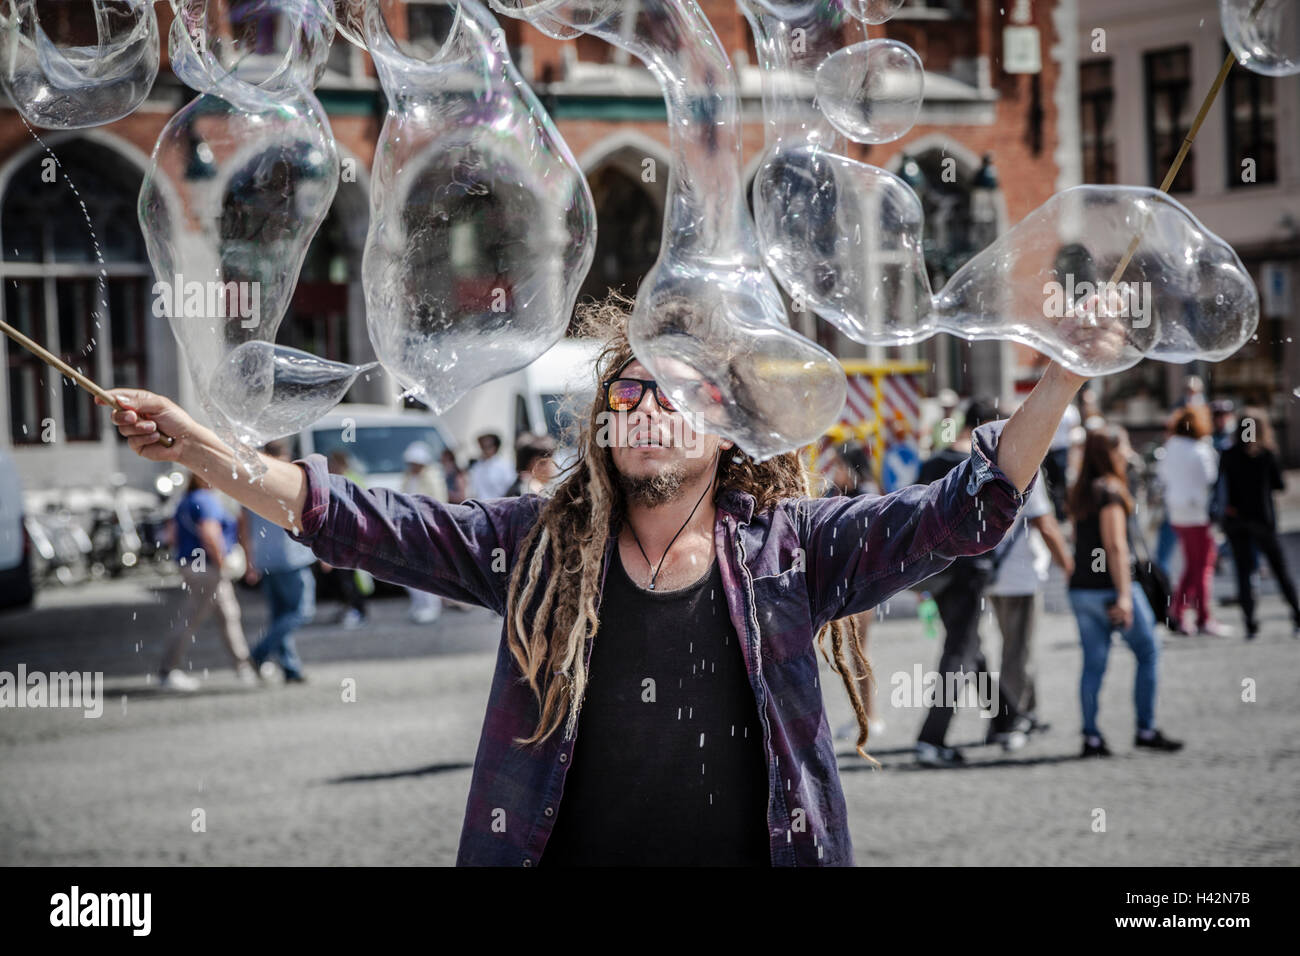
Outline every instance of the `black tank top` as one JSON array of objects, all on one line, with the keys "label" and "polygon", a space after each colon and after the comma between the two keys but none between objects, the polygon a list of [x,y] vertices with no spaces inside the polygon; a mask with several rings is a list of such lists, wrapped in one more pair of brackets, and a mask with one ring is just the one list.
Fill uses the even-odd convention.
[{"label": "black tank top", "polygon": [[579,719],[576,744],[554,827],[539,865],[744,866],[771,865],[767,829],[768,777],[760,720],[735,631],[730,621],[717,561],[699,582],[675,592],[649,592],[634,585],[624,569],[616,546],[602,597],[600,626],[593,646],[586,697]]},{"label": "black tank top", "polygon": [[[1078,519],[1075,523],[1074,571],[1068,582],[1068,589],[1087,590],[1110,590],[1116,587],[1107,567],[1100,526],[1100,509],[1111,504],[1122,504],[1123,499],[1102,480],[1093,484],[1092,492],[1096,505],[1096,510],[1086,517]],[[1132,563],[1132,547],[1130,541],[1130,566]]]}]

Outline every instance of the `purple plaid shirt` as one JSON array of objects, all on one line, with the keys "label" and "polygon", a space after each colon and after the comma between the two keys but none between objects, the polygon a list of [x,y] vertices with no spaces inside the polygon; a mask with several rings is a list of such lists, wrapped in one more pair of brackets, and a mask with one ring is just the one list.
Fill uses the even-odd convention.
[{"label": "purple plaid shirt", "polygon": [[[762,724],[768,768],[768,831],[773,865],[853,865],[846,808],[820,685],[814,636],[825,623],[865,610],[943,569],[957,556],[981,553],[998,544],[1024,500],[994,463],[1002,421],[975,430],[971,457],[937,483],[878,496],[789,499],[758,515],[751,495],[725,490],[718,501],[715,540],[730,618],[738,636]],[[430,498],[362,487],[327,471],[325,458],[314,454],[302,462],[309,488],[299,539],[330,565],[363,569],[382,579],[505,613],[508,581],[522,541],[537,519],[544,500],[536,495],[450,505]],[[555,823],[576,739],[564,740],[562,729],[537,748],[517,747],[511,739],[531,735],[540,711],[506,646],[504,626],[491,691],[476,757],[458,853],[457,865],[536,865]],[[617,541],[611,536],[604,567]]]}]

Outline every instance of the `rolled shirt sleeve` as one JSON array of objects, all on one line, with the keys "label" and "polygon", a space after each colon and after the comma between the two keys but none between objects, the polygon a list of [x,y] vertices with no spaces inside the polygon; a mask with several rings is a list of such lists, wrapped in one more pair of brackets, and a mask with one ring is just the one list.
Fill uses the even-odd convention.
[{"label": "rolled shirt sleeve", "polygon": [[809,597],[816,626],[873,608],[891,596],[939,572],[959,556],[980,554],[998,545],[1038,481],[1037,472],[1024,492],[1017,489],[996,464],[997,446],[1005,420],[980,425],[972,434],[972,451],[967,459],[933,484],[909,486],[887,495],[809,500],[800,533],[806,544]]},{"label": "rolled shirt sleeve", "polygon": [[380,579],[504,613],[509,579],[518,547],[539,516],[543,500],[535,494],[486,502],[471,500],[453,506],[428,496],[405,494],[379,488],[365,489],[343,476],[329,474],[324,456],[312,455],[295,463],[304,469],[308,490],[300,529],[290,536],[311,548],[318,558],[337,567],[362,569]]}]

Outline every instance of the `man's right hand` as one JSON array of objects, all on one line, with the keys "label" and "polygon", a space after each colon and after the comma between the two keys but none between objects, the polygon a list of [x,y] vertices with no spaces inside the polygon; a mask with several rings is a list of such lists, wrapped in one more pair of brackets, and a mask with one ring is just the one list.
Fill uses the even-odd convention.
[{"label": "man's right hand", "polygon": [[[305,472],[297,465],[260,454],[261,470],[254,476],[244,461],[209,428],[197,422],[171,399],[140,389],[114,389],[109,393],[124,407],[112,413],[113,423],[137,455],[154,462],[175,462],[204,477],[213,487],[283,528],[297,532],[306,503],[307,483]],[[160,430],[175,440],[170,447],[164,446],[159,439]]]},{"label": "man's right hand", "polygon": [[[178,405],[170,399],[145,390],[120,388],[109,391],[124,408],[112,412],[112,421],[134,452],[150,461],[181,461],[188,441],[201,427]],[[159,439],[159,430],[175,440],[170,447],[164,446]],[[96,397],[96,403],[109,408],[108,404]]]}]

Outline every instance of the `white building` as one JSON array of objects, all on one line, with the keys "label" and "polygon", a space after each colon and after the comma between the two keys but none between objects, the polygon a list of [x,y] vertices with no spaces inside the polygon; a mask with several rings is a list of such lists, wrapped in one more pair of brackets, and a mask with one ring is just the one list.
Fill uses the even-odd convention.
[{"label": "white building", "polygon": [[[1149,361],[1126,373],[1102,380],[1103,401],[1107,411],[1142,436],[1156,434],[1162,412],[1180,395],[1186,374],[1201,374],[1210,396],[1266,404],[1271,412],[1285,460],[1300,464],[1300,421],[1292,425],[1292,389],[1300,384],[1300,347],[1294,327],[1300,315],[1300,76],[1272,78],[1256,75],[1237,64],[1201,128],[1189,156],[1171,191],[1210,229],[1232,245],[1261,289],[1262,316],[1256,339],[1230,358],[1214,365],[1178,366]],[[1080,107],[1083,182],[1159,185],[1227,54],[1215,0],[1092,0],[1079,6]]]}]

